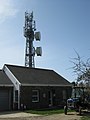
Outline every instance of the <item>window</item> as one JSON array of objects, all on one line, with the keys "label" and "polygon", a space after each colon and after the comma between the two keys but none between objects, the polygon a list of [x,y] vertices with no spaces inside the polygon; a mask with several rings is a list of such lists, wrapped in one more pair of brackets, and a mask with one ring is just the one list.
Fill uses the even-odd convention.
[{"label": "window", "polygon": [[39,91],[37,90],[32,90],[32,102],[39,102]]},{"label": "window", "polygon": [[18,90],[15,90],[15,102],[18,102]]},{"label": "window", "polygon": [[63,99],[66,99],[66,92],[67,91],[63,90]]}]

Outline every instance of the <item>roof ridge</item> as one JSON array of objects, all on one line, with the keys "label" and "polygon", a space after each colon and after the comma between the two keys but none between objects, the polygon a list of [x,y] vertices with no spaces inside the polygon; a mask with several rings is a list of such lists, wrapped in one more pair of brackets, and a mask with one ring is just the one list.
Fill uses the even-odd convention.
[{"label": "roof ridge", "polygon": [[50,71],[54,71],[51,69],[39,68],[33,68],[22,66],[16,65],[4,64],[7,66],[18,67],[28,69],[32,69],[39,70]]}]

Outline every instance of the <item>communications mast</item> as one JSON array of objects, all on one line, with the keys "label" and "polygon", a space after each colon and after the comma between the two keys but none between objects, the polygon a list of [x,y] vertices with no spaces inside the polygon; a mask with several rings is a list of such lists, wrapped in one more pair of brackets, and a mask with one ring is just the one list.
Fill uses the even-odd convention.
[{"label": "communications mast", "polygon": [[37,40],[35,41],[40,41],[41,36],[40,33],[41,32],[34,32],[36,31],[36,27],[35,22],[33,19],[33,12],[31,13],[25,12],[25,22],[24,31],[24,35],[26,39],[26,43],[25,58],[25,66],[28,67],[35,67],[35,61],[34,60],[35,54],[36,52],[37,56],[41,56],[42,54],[42,48],[41,47],[37,47],[35,50],[35,47],[33,45],[34,38]]}]

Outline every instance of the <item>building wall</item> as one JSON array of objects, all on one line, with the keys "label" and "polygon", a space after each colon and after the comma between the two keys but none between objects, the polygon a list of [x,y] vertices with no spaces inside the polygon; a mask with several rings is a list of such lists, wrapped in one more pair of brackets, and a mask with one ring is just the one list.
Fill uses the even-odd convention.
[{"label": "building wall", "polygon": [[[35,87],[37,86],[29,87],[29,86],[27,87],[23,86],[25,87],[21,86],[20,90],[20,94],[21,98],[20,96],[21,101],[20,99],[21,108],[24,107],[27,109],[39,109],[51,107],[63,107],[67,98],[69,98],[71,95],[71,87],[51,87],[47,86]],[[33,102],[32,99],[32,95],[33,91],[32,93],[33,90],[38,90],[39,92],[39,101],[37,102]]]}]

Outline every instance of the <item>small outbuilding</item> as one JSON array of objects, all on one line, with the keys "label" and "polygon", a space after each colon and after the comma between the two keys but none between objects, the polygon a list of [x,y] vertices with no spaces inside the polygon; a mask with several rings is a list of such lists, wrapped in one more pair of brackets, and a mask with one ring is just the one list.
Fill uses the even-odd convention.
[{"label": "small outbuilding", "polygon": [[[30,68],[21,66],[9,65],[5,64],[3,68],[4,69],[0,71],[0,96],[2,96],[2,101],[3,101],[1,105],[1,99],[0,102],[0,109],[5,110],[10,110],[15,109],[13,110],[24,109],[40,109],[56,107],[63,107],[66,101],[66,99],[70,97],[71,93],[72,87],[71,83],[54,71],[53,70],[36,68]],[[6,99],[5,100],[6,108],[1,107],[2,106],[4,105],[4,98]]]}]

